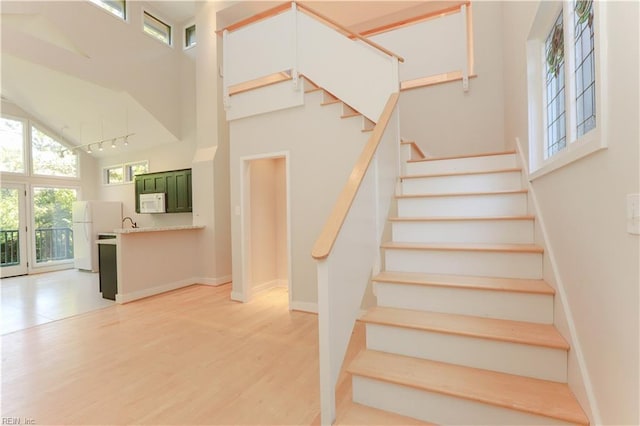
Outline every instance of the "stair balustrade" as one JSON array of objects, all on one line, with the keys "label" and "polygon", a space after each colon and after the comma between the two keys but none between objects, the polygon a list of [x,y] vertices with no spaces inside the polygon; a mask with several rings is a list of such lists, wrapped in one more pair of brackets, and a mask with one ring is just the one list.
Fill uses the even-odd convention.
[{"label": "stair balustrade", "polygon": [[[253,20],[244,26],[233,25],[223,31],[223,100],[227,110],[235,108],[230,92],[232,87],[284,73],[290,76],[294,90],[302,90],[298,76],[304,75],[371,120],[376,121],[381,114],[389,95],[399,90],[398,63],[404,59],[375,43],[361,37],[309,8],[292,2],[290,8],[279,7],[272,10],[276,14],[257,21]],[[243,116],[234,112],[234,119]]]},{"label": "stair balustrade", "polygon": [[380,271],[380,254],[379,249],[387,216],[390,208],[399,174],[399,120],[397,106],[399,95],[395,93],[389,97],[384,110],[350,176],[312,251],[318,270],[318,309],[320,356],[321,420],[323,424],[331,424],[335,419],[335,389],[353,327],[360,310],[364,293],[373,276]]}]

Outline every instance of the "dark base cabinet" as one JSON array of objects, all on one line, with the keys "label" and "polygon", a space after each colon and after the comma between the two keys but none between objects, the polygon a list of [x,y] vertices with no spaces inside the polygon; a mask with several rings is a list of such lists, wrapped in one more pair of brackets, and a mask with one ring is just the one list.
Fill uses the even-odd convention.
[{"label": "dark base cabinet", "polygon": [[115,297],[117,293],[117,272],[116,245],[108,244],[99,244],[99,273],[100,289],[103,298],[113,300],[115,301]]},{"label": "dark base cabinet", "polygon": [[139,198],[139,194],[158,193],[166,193],[166,213],[175,213],[192,212],[192,173],[191,169],[184,169],[172,171],[142,174],[135,176],[135,193],[136,213],[140,213]]}]

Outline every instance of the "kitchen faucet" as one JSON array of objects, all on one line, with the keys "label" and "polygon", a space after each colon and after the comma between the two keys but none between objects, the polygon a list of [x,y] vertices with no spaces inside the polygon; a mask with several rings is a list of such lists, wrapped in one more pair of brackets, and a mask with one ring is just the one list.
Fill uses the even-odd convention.
[{"label": "kitchen faucet", "polygon": [[132,228],[137,228],[137,224],[129,217],[124,217],[122,221],[123,227],[124,225],[124,224],[127,219],[131,222]]}]

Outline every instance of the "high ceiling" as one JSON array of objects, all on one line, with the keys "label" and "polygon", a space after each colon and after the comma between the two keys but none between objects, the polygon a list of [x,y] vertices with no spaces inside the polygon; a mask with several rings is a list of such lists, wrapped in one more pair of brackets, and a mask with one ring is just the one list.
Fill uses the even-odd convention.
[{"label": "high ceiling", "polygon": [[[136,133],[130,139],[130,150],[148,149],[159,144],[176,142],[182,138],[183,92],[193,85],[195,52],[181,50],[179,38],[172,49],[142,33],[141,26],[143,8],[174,25],[174,33],[180,34],[183,26],[192,23],[199,4],[195,1],[128,1],[128,21],[124,22],[87,1],[6,1],[1,2],[2,74],[0,90],[2,97],[15,104],[73,145],[77,146],[113,138],[129,133]],[[317,11],[359,32],[446,7],[451,1],[327,1],[303,1]],[[223,27],[282,3],[267,1],[220,1],[221,10],[218,14],[218,28]],[[94,156],[108,156],[114,151],[105,150],[101,153],[94,151]]]}]

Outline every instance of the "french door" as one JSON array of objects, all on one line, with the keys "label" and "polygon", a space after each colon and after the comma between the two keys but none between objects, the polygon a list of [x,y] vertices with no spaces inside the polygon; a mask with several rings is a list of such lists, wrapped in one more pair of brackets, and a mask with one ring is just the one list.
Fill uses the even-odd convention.
[{"label": "french door", "polygon": [[13,276],[28,274],[27,226],[26,211],[26,187],[24,184],[2,183],[0,190],[0,276],[3,278]]}]

